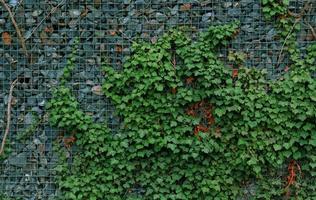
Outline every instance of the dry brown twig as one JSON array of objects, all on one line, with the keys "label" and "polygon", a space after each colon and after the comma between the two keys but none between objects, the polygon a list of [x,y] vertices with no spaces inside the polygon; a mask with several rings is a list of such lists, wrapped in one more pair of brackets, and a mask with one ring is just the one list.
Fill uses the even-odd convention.
[{"label": "dry brown twig", "polygon": [[315,30],[310,23],[308,23],[307,19],[305,22],[311,31],[313,38],[314,39],[316,40],[316,34]]},{"label": "dry brown twig", "polygon": [[6,141],[8,135],[10,130],[11,118],[11,113],[12,99],[13,95],[12,97],[13,90],[17,83],[18,79],[14,80],[16,81],[13,81],[10,87],[9,95],[8,99],[7,114],[7,118],[6,127],[4,135],[2,139],[2,141],[0,149],[0,156],[4,151],[4,149]]},{"label": "dry brown twig", "polygon": [[0,0],[0,1],[5,9],[8,11],[11,21],[14,26],[16,31],[21,45],[24,53],[27,59],[28,58],[29,58],[28,52],[26,46],[24,37],[22,35],[21,31],[18,26],[15,19],[13,14],[10,8],[4,0]]}]

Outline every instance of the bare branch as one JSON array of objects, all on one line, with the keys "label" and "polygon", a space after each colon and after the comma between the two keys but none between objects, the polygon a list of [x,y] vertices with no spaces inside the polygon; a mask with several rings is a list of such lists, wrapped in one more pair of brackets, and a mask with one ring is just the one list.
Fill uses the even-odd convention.
[{"label": "bare branch", "polygon": [[311,24],[306,21],[305,22],[311,31],[312,35],[314,39],[315,41],[316,39],[316,34],[315,30],[311,25]]},{"label": "bare branch", "polygon": [[8,135],[10,130],[11,118],[11,112],[12,100],[12,96],[13,90],[15,86],[17,83],[18,79],[14,80],[16,81],[13,81],[10,87],[9,95],[8,99],[7,114],[7,118],[6,127],[4,135],[2,139],[2,141],[0,149],[0,156],[4,151],[4,149],[6,141]]},{"label": "bare branch", "polygon": [[4,7],[8,12],[13,25],[14,25],[16,31],[18,36],[18,38],[22,47],[24,53],[27,58],[29,58],[28,52],[26,47],[25,40],[22,35],[21,31],[18,26],[15,19],[13,14],[10,8],[6,3],[4,0],[0,0],[0,1]]},{"label": "bare branch", "polygon": [[26,40],[30,38],[32,35],[41,25],[49,16],[55,12],[56,12],[57,8],[63,4],[65,0],[61,0],[61,2],[56,5],[56,6],[52,8],[50,12],[38,23],[36,27],[32,29],[32,31],[28,34],[27,35]]}]

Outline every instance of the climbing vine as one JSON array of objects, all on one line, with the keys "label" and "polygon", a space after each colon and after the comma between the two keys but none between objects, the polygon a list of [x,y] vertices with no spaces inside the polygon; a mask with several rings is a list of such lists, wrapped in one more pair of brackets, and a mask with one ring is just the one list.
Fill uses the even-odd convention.
[{"label": "climbing vine", "polygon": [[[80,110],[79,105],[66,83],[75,64],[75,52],[70,58],[60,85],[53,93],[53,97],[47,106],[52,124],[65,132],[56,147],[61,155],[61,163],[57,168],[62,199],[227,199],[235,199],[243,197],[254,199],[278,199],[283,198],[312,199],[316,197],[315,187],[316,165],[316,157],[313,153],[316,149],[316,81],[313,75],[315,71],[316,44],[309,47],[304,58],[298,57],[302,53],[294,54],[288,46],[290,41],[284,33],[283,41],[291,56],[292,66],[280,80],[267,80],[265,71],[241,67],[242,54],[231,55],[230,61],[236,61],[236,66],[228,67],[217,56],[220,47],[225,47],[238,33],[240,25],[236,22],[227,25],[213,26],[193,39],[182,30],[173,30],[160,37],[157,41],[133,43],[131,55],[118,71],[111,66],[104,66],[105,78],[102,88],[106,97],[110,99],[122,121],[119,130],[111,131],[105,124],[95,123],[91,117]],[[264,12],[268,18],[286,14],[287,0],[280,7],[272,0],[263,0]],[[73,147],[79,151],[72,152]]]}]

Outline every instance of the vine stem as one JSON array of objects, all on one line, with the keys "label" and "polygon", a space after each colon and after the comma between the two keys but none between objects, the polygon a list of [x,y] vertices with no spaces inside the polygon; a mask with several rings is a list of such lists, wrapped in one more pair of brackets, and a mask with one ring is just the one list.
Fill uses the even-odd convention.
[{"label": "vine stem", "polygon": [[281,59],[282,54],[284,50],[285,45],[289,37],[293,31],[296,25],[300,20],[300,18],[297,18],[295,21],[295,22],[291,28],[291,29],[287,35],[282,45],[281,49],[279,53],[277,62],[277,66],[279,66]]},{"label": "vine stem", "polygon": [[294,17],[296,18],[294,23],[286,37],[281,48],[280,52],[278,56],[277,62],[277,66],[279,66],[282,54],[284,50],[284,47],[289,37],[293,31],[298,22],[303,18],[304,13],[306,13],[310,12],[311,8],[312,5],[311,5],[310,1],[307,1],[304,5],[304,6],[301,10],[299,14],[294,13],[290,12],[288,12],[289,15]]},{"label": "vine stem", "polygon": [[3,153],[5,144],[6,142],[6,140],[10,130],[11,118],[11,107],[12,99],[13,95],[12,97],[13,90],[15,86],[17,83],[18,79],[17,79],[13,81],[10,87],[9,95],[8,99],[7,114],[7,120],[5,132],[3,137],[0,149],[0,156]]},{"label": "vine stem", "polygon": [[20,29],[17,24],[13,14],[10,8],[5,1],[6,0],[0,0],[0,1],[4,7],[8,12],[12,23],[14,26],[18,36],[18,38],[22,47],[24,53],[27,59],[28,58],[29,58],[28,52],[26,46],[24,37],[23,37]]}]

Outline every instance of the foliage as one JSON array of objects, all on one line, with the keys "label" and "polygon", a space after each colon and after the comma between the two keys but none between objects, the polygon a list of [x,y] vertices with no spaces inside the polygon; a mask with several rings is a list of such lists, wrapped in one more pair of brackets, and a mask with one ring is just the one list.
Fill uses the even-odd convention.
[{"label": "foliage", "polygon": [[303,64],[298,46],[297,37],[297,33],[301,30],[301,26],[300,22],[303,21],[304,15],[310,12],[312,5],[310,1],[306,1],[304,5],[301,9],[299,13],[293,13],[288,10],[288,7],[290,3],[289,0],[281,0],[277,1],[273,0],[262,0],[263,12],[267,20],[275,19],[276,24],[282,44],[281,51],[279,55],[277,66],[278,64],[279,66],[283,52],[288,52],[290,56],[289,55],[289,59],[294,65],[298,65],[302,66]]},{"label": "foliage", "polygon": [[[236,199],[241,196],[253,199],[283,199],[281,198],[315,199],[316,156],[312,154],[316,149],[316,81],[313,75],[316,70],[316,44],[310,46],[303,59],[296,46],[295,35],[297,22],[287,14],[288,1],[261,0],[264,6],[263,11],[267,18],[278,17],[277,25],[285,49],[289,54],[293,65],[280,80],[266,80],[265,71],[241,67],[246,55],[230,52],[229,59],[237,64],[229,69],[217,56],[218,49],[225,46],[238,32],[238,23],[211,27],[193,40],[181,30],[173,30],[151,43],[146,42],[133,44],[131,56],[126,59],[122,69],[116,70],[109,66],[104,67],[106,77],[103,86],[105,96],[111,100],[122,120],[121,128],[117,131],[109,130],[105,124],[94,123],[91,117],[80,110],[79,105],[66,83],[75,65],[75,51],[72,53],[60,85],[53,93],[53,97],[47,106],[51,123],[65,131],[65,137],[58,147],[61,157],[61,163],[57,169],[59,176],[58,182],[62,193],[62,199],[224,199]],[[73,141],[79,151],[71,152]],[[71,167],[67,164],[73,158]],[[233,72],[238,68],[238,73]]]},{"label": "foliage", "polygon": [[[0,199],[3,200],[13,200],[13,199],[4,194],[2,193],[0,193]],[[14,199],[15,200],[19,200],[22,198],[17,198],[19,199]]]},{"label": "foliage", "polygon": [[276,17],[287,14],[287,7],[289,4],[289,0],[261,0],[263,7],[262,11],[263,11],[265,17],[269,20],[274,19],[272,18]]},{"label": "foliage", "polygon": [[235,67],[243,66],[241,65],[243,64],[245,60],[247,55],[245,53],[241,52],[237,52],[229,51],[229,53],[227,57],[227,60],[231,62],[235,63],[236,66]]}]

